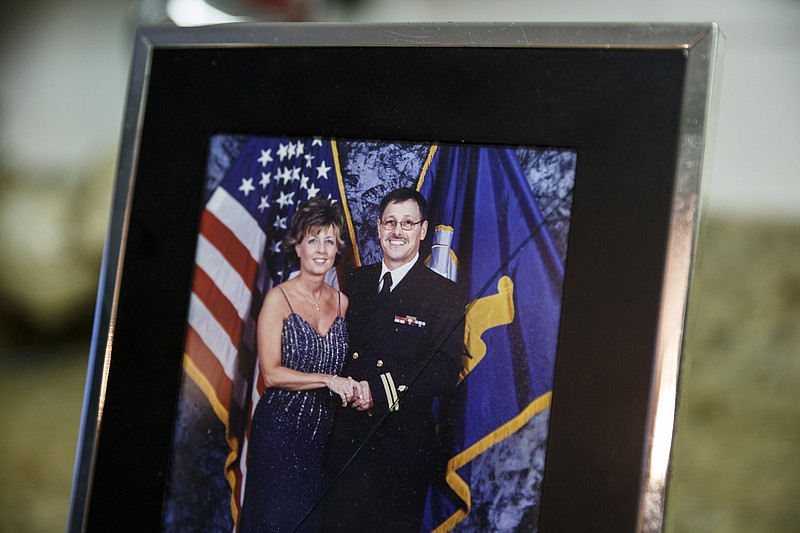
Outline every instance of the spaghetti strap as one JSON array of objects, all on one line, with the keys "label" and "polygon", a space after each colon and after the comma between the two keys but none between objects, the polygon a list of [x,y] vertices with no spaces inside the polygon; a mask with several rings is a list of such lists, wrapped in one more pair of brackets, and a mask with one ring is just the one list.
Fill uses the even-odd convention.
[{"label": "spaghetti strap", "polygon": [[286,300],[286,301],[289,306],[291,312],[294,313],[294,311],[288,298],[288,297],[284,291],[281,287],[278,287]]},{"label": "spaghetti strap", "polygon": [[340,316],[342,315],[341,310],[341,291],[337,290],[338,298],[338,315]]}]

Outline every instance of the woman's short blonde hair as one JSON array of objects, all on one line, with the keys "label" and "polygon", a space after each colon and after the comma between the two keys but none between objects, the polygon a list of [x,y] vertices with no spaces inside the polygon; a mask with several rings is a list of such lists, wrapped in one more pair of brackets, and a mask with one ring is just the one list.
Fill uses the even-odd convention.
[{"label": "woman's short blonde hair", "polygon": [[342,208],[339,203],[323,197],[313,197],[302,204],[295,212],[292,217],[289,230],[283,241],[283,247],[290,260],[294,262],[298,261],[294,247],[303,241],[306,236],[313,235],[326,228],[333,227],[337,244],[337,260],[344,248],[345,244],[342,238],[345,220]]}]

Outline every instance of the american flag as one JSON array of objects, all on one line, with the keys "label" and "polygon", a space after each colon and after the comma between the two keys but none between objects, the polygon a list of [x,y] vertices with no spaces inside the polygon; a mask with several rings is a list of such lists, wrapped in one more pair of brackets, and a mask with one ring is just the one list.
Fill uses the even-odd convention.
[{"label": "american flag", "polygon": [[[219,180],[211,186],[207,202],[201,214],[185,347],[184,369],[208,399],[216,415],[225,425],[229,451],[224,472],[232,491],[231,508],[236,522],[241,505],[246,475],[247,438],[251,416],[263,389],[258,373],[255,326],[264,294],[273,286],[291,276],[281,244],[296,208],[309,198],[321,195],[341,202],[343,188],[334,140],[319,138],[258,137],[238,138],[222,135],[212,139],[211,158],[232,156]],[[232,155],[221,147],[235,145]],[[332,270],[329,282],[336,284],[336,273]]]}]

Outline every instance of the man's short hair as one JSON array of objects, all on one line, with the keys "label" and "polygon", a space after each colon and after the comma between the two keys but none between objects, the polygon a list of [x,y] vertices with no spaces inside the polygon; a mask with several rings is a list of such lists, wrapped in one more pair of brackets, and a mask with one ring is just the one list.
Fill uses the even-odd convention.
[{"label": "man's short hair", "polygon": [[402,203],[409,200],[413,200],[417,203],[421,216],[420,220],[427,220],[429,215],[427,202],[422,194],[415,189],[411,188],[399,188],[388,193],[381,201],[379,205],[379,218],[382,219],[386,207],[391,203]]}]

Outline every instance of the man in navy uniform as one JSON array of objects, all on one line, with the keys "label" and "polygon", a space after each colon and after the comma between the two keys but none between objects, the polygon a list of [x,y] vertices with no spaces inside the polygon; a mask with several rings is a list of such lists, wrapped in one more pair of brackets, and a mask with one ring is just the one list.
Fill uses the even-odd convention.
[{"label": "man in navy uniform", "polygon": [[426,267],[418,251],[428,231],[428,208],[425,198],[414,189],[398,189],[386,195],[379,207],[378,232],[383,255],[383,262],[356,269],[347,279],[345,291],[350,300],[347,321],[350,349],[343,373],[360,381],[363,397],[337,414],[329,446],[328,469],[329,481],[335,481],[324,501],[324,531],[419,531],[429,482],[440,456],[432,407],[435,398],[444,394],[456,385],[462,365],[466,295],[451,281]]}]

